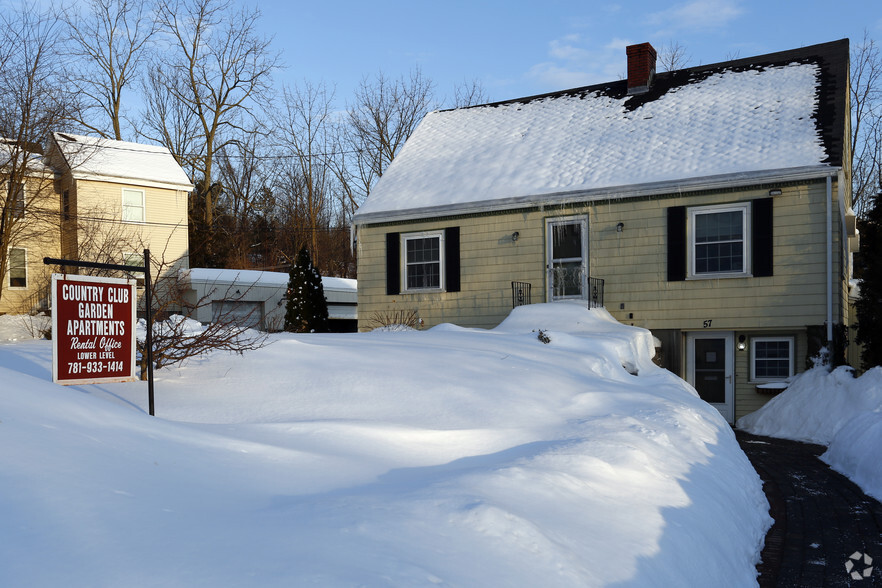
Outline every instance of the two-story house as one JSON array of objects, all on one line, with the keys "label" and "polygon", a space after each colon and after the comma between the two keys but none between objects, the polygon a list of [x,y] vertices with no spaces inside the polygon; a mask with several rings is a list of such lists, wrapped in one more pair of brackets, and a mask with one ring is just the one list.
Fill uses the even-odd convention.
[{"label": "two-story house", "polygon": [[463,326],[494,327],[517,303],[568,300],[598,300],[619,321],[649,329],[657,336],[662,365],[683,376],[731,422],[766,402],[765,384],[780,382],[803,369],[814,339],[832,340],[835,325],[847,324],[848,251],[857,243],[850,206],[849,99],[849,45],[843,40],[788,51],[656,74],[656,51],[647,43],[628,47],[626,80],[427,115],[356,214],[359,320],[363,329],[373,315],[398,310],[415,310],[426,327],[449,321]]},{"label": "two-story house", "polygon": [[0,301],[0,313],[22,313],[44,304],[50,274],[59,268],[42,264],[45,257],[143,265],[143,250],[148,247],[154,260],[161,260],[166,272],[188,267],[188,195],[194,186],[167,148],[55,132],[47,140],[40,154],[33,154],[21,192],[21,212],[14,220],[20,227],[10,239],[7,269]]}]

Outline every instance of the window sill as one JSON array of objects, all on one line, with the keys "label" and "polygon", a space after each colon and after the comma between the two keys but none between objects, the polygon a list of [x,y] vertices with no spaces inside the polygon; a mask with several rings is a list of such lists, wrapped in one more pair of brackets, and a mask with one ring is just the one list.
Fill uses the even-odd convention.
[{"label": "window sill", "polygon": [[696,281],[707,280],[722,279],[745,278],[750,278],[755,277],[750,273],[710,273],[706,274],[688,275],[685,281]]},{"label": "window sill", "polygon": [[773,396],[779,394],[789,387],[790,383],[785,381],[771,381],[767,382],[756,382],[755,387],[756,393],[762,395]]}]

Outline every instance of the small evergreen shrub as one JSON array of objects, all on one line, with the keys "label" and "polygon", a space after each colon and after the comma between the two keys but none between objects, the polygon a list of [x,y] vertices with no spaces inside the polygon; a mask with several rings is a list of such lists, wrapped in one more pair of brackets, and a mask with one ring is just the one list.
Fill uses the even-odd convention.
[{"label": "small evergreen shrub", "polygon": [[289,332],[306,333],[328,333],[329,327],[328,308],[320,275],[313,265],[308,250],[303,248],[299,253],[289,273],[285,322],[285,330]]}]

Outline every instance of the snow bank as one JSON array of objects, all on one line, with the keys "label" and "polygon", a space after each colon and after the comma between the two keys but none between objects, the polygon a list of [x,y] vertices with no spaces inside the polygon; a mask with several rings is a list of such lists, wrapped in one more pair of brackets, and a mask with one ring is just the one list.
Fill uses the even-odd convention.
[{"label": "snow bank", "polygon": [[864,490],[866,494],[882,501],[882,440],[882,405],[877,411],[860,414],[846,424],[835,436],[828,449],[820,458],[837,471],[848,477]]},{"label": "snow bank", "polygon": [[737,426],[751,433],[827,445],[828,449],[820,458],[858,484],[867,494],[882,499],[882,430],[882,368],[876,367],[855,379],[849,368],[842,367],[830,372],[823,368],[815,368],[797,376],[788,388],[759,410],[739,419]]},{"label": "snow bank", "polygon": [[0,345],[0,476],[0,543],[0,585],[261,586],[669,586],[756,585],[755,566],[770,519],[760,482],[723,418],[680,379],[651,364],[648,332],[614,323],[606,312],[567,304],[526,306],[493,331],[442,326],[426,331],[323,335],[275,335],[273,344],[244,356],[222,353],[156,372],[156,418],[145,416],[146,388],[143,383],[61,387],[50,384],[51,342],[34,341]]},{"label": "snow bank", "polygon": [[796,376],[786,390],[775,397],[759,410],[738,420],[737,427],[753,434],[770,436],[826,445],[830,445],[838,431],[858,415],[870,411],[882,409],[882,368],[876,368],[855,379],[849,367],[841,367],[831,372],[822,367],[812,369]]},{"label": "snow bank", "polygon": [[25,315],[0,315],[0,342],[7,341],[16,341],[29,340],[42,337],[42,332],[51,329],[51,317],[42,314],[37,316]]}]

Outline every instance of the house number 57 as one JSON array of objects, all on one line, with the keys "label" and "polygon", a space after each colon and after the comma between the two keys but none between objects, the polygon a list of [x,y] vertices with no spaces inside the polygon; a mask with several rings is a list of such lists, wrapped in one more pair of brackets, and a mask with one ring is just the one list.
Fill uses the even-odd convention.
[{"label": "house number 57", "polygon": [[706,328],[710,328],[712,324],[712,320],[708,319],[703,321],[703,327]]}]

